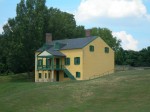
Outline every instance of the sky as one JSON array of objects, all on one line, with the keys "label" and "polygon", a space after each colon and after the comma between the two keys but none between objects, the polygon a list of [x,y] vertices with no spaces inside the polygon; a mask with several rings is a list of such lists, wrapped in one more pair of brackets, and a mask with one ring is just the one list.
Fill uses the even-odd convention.
[{"label": "sky", "polygon": [[[83,25],[87,29],[94,28],[92,27],[109,28],[112,32],[113,36],[116,37],[121,40],[121,44],[124,49],[127,50],[134,50],[138,51],[149,46],[150,46],[150,0],[47,0],[46,5],[48,7],[52,7],[57,8],[63,11],[74,14],[77,25]],[[16,5],[21,1],[19,0],[0,0],[0,33],[2,33],[3,29],[2,30],[3,25],[7,23],[8,18],[12,18],[16,16]]]}]

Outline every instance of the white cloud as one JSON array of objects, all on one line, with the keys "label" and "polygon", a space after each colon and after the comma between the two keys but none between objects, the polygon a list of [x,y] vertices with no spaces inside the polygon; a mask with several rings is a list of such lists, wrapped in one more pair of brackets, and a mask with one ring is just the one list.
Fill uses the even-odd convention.
[{"label": "white cloud", "polygon": [[123,49],[128,50],[138,50],[137,45],[138,47],[138,41],[134,39],[132,35],[128,34],[124,31],[119,31],[121,32],[115,32],[111,33],[114,34],[112,35],[118,38],[116,39],[120,39],[122,41],[121,44],[123,48]]},{"label": "white cloud", "polygon": [[0,25],[0,35],[3,31],[3,25]]},{"label": "white cloud", "polygon": [[93,19],[103,17],[112,18],[116,18],[133,17],[143,17],[147,18],[149,15],[147,14],[147,10],[145,6],[142,1],[143,0],[82,0],[75,14],[75,17],[77,21],[87,21]]},{"label": "white cloud", "polygon": [[8,22],[6,21],[0,24],[0,35],[3,31],[3,26]]}]

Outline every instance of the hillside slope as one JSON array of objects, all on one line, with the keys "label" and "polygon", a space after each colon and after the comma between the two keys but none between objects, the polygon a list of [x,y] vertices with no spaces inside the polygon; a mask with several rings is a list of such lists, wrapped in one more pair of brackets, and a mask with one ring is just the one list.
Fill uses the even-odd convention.
[{"label": "hillside slope", "polygon": [[150,108],[150,70],[138,70],[140,71],[135,71],[119,72],[108,76],[104,76],[100,78],[92,80],[86,81],[61,82],[59,83],[44,83],[22,82],[6,82],[0,83],[0,112],[149,112]]}]

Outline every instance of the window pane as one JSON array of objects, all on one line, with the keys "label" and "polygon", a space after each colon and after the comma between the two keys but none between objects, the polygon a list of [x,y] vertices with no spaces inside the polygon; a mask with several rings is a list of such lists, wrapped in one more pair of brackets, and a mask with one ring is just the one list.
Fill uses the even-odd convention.
[{"label": "window pane", "polygon": [[79,78],[80,78],[80,72],[76,72],[76,77]]},{"label": "window pane", "polygon": [[65,58],[65,65],[70,65],[70,58]]},{"label": "window pane", "polygon": [[78,56],[78,64],[80,64],[80,58]]},{"label": "window pane", "polygon": [[74,59],[74,63],[75,65],[79,65],[80,63],[80,57],[75,57]]},{"label": "window pane", "polygon": [[74,63],[76,66],[77,62],[77,59],[75,57],[74,59]]},{"label": "window pane", "polygon": [[89,48],[89,49],[92,53],[94,50],[94,46],[90,45]]},{"label": "window pane", "polygon": [[105,53],[109,53],[109,48],[107,47],[105,47]]}]

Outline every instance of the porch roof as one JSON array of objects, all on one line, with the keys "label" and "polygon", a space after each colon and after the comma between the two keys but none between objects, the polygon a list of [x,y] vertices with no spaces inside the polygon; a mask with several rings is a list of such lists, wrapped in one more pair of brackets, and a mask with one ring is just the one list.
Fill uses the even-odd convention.
[{"label": "porch roof", "polygon": [[66,56],[62,53],[58,51],[50,50],[45,50],[37,56],[42,57],[48,57],[55,56],[64,57]]}]

